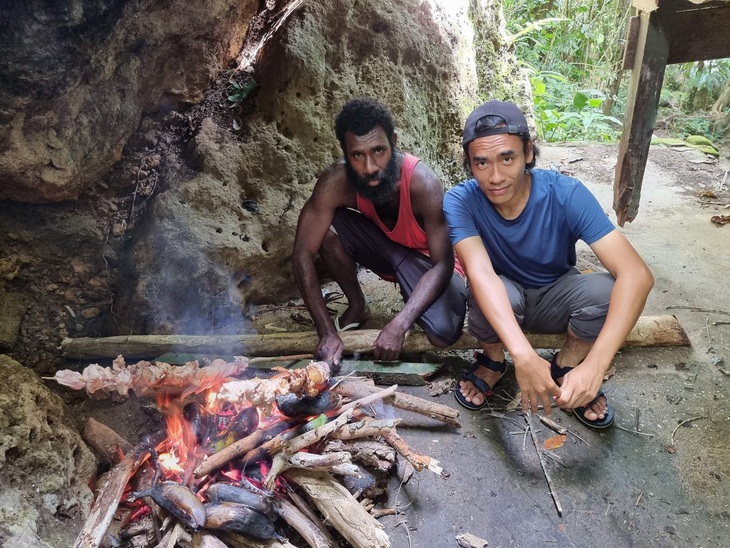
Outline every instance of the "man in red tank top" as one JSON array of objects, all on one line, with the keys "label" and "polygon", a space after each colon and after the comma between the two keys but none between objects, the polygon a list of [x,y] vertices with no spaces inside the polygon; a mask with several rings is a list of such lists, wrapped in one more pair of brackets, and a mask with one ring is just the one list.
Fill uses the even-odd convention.
[{"label": "man in red tank top", "polygon": [[[293,251],[294,274],[302,296],[316,327],[319,338],[317,356],[337,366],[344,349],[339,331],[357,327],[368,318],[366,301],[357,278],[357,264],[369,269],[385,279],[398,282],[405,305],[382,329],[373,344],[375,359],[394,360],[399,356],[407,332],[415,322],[423,328],[432,344],[442,347],[452,345],[462,333],[466,304],[466,288],[461,268],[455,259],[442,209],[443,185],[437,176],[419,159],[395,149],[397,138],[392,117],[386,107],[377,101],[365,98],[349,101],[335,119],[335,129],[344,157],[324,170],[317,180],[313,192],[300,213]],[[318,254],[348,300],[348,309],[333,321],[328,314],[315,267]]]}]

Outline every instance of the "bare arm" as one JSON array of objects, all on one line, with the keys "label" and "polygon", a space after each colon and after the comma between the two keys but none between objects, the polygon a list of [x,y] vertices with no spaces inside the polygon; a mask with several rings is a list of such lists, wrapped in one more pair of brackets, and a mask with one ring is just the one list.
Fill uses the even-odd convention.
[{"label": "bare arm", "polygon": [[413,211],[422,221],[427,240],[430,258],[433,264],[432,268],[420,279],[407,302],[398,314],[384,327],[375,343],[376,348],[375,355],[377,359],[391,360],[397,359],[408,329],[438,297],[447,286],[452,276],[454,268],[454,256],[443,211],[443,186],[437,176],[420,161],[411,178],[411,198]]},{"label": "bare arm", "polygon": [[487,251],[479,236],[472,236],[457,243],[455,249],[466,271],[472,291],[482,312],[499,337],[513,359],[517,379],[522,395],[522,407],[524,411],[529,407],[536,413],[539,403],[543,404],[546,414],[550,413],[552,401],[550,395],[560,395],[560,390],[551,378],[549,364],[535,352],[519,325],[514,315],[505,286],[494,270]]},{"label": "bare arm", "polygon": [[557,401],[560,406],[573,407],[584,405],[593,399],[600,389],[603,377],[616,353],[620,348],[642,312],[649,293],[654,283],[654,279],[649,269],[633,247],[617,229],[611,232],[590,246],[603,265],[616,280],[610,297],[608,313],[603,327],[596,341],[583,362],[566,376],[562,384],[562,395]]},{"label": "bare arm", "polygon": [[338,363],[344,349],[342,342],[329,316],[321,290],[319,279],[314,265],[314,261],[334,217],[337,207],[353,205],[354,197],[348,186],[342,165],[333,165],[321,175],[316,183],[312,194],[303,207],[298,220],[293,253],[293,270],[296,281],[305,304],[314,322],[319,338],[317,353],[321,359]]}]

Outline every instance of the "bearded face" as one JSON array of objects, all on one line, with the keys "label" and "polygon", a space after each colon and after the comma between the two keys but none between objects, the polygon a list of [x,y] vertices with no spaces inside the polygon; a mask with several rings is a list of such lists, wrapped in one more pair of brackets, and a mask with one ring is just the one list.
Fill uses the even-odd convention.
[{"label": "bearded face", "polygon": [[[364,176],[360,176],[354,168],[350,165],[349,161],[345,161],[345,168],[348,179],[360,195],[377,205],[381,205],[388,202],[400,178],[400,164],[394,150],[391,146],[392,155],[385,168],[377,173]],[[375,186],[370,186],[369,183],[376,180],[380,180],[379,184]]]}]

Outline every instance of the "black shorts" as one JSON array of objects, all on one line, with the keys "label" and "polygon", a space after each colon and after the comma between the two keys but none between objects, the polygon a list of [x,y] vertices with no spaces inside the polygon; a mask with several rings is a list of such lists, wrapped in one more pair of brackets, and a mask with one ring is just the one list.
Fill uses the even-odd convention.
[{"label": "black shorts", "polygon": [[[338,207],[331,228],[337,233],[347,255],[360,265],[372,271],[384,279],[398,283],[402,297],[407,302],[415,287],[425,273],[432,268],[433,264],[429,257],[415,250],[392,241],[371,221],[358,211]],[[450,281],[441,294],[429,307],[416,322],[427,333],[450,345],[456,342],[461,335],[466,311],[466,285],[464,280],[455,270]]]}]

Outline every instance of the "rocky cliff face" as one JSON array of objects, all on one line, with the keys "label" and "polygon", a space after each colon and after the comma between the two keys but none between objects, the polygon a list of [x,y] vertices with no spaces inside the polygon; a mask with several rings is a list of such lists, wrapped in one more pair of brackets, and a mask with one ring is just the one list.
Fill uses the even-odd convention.
[{"label": "rocky cliff face", "polygon": [[[0,173],[2,177],[0,220],[0,304],[9,312],[0,323],[0,348],[40,371],[52,371],[59,362],[57,347],[62,338],[134,333],[234,333],[249,329],[247,318],[259,303],[283,301],[296,295],[289,258],[298,212],[309,194],[319,171],[341,155],[332,130],[334,116],[348,99],[369,94],[389,105],[397,122],[400,147],[421,157],[450,185],[460,179],[459,137],[464,117],[483,96],[520,98],[524,83],[508,81],[509,52],[499,31],[488,33],[489,51],[480,46],[484,25],[499,25],[499,1],[325,0],[319,2],[275,1],[260,3],[223,0],[197,3],[75,0],[61,4],[12,1],[1,8],[0,117],[8,129],[0,137]],[[253,59],[248,70],[238,70],[242,43]],[[476,57],[494,69],[477,71]]]},{"label": "rocky cliff face", "polygon": [[155,2],[140,0],[66,0],[58,2],[26,2],[10,0],[0,8],[0,122],[7,127],[0,136],[0,171],[3,177],[0,198],[33,203],[75,200],[91,185],[99,180],[121,156],[124,145],[137,126],[142,112],[181,108],[199,101],[211,80],[240,49],[249,22],[258,1],[207,0],[191,3],[178,0]]}]

